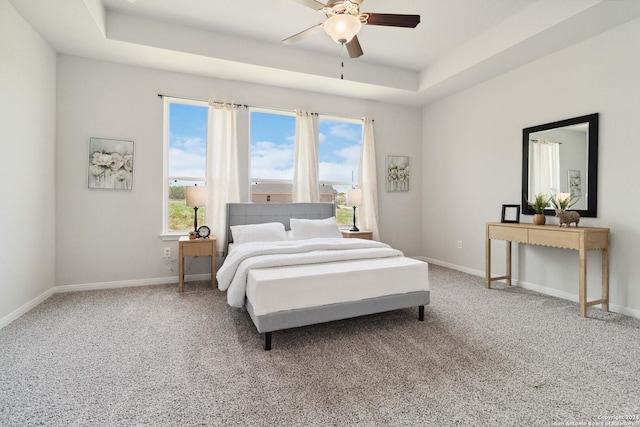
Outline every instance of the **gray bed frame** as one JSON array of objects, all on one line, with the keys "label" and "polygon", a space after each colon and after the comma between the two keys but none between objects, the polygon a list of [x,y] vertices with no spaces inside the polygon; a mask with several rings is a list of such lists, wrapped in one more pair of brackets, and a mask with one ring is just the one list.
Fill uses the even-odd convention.
[{"label": "gray bed frame", "polygon": [[[324,305],[316,307],[283,311],[262,315],[256,315],[250,302],[246,299],[245,306],[259,333],[264,334],[264,350],[271,350],[272,332],[292,328],[327,322],[417,306],[419,322],[424,320],[424,306],[430,303],[430,291],[421,291],[401,294],[392,294],[380,297],[351,302]],[[229,203],[227,207],[227,226],[277,222],[284,224],[286,230],[290,229],[289,219],[293,218],[314,219],[322,219],[335,216],[336,211],[334,203]],[[230,227],[227,232],[227,244],[224,249],[227,254],[228,244],[233,242]]]}]

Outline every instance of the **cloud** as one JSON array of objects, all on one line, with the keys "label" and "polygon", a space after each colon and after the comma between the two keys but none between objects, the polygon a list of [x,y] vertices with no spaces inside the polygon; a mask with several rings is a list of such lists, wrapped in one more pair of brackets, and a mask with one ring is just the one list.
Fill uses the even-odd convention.
[{"label": "cloud", "polygon": [[202,155],[206,155],[206,141],[204,138],[200,137],[181,135],[176,135],[172,133],[170,136],[170,148],[174,148],[179,149],[186,151],[193,151],[197,152]]},{"label": "cloud", "polygon": [[332,137],[348,141],[356,141],[360,142],[362,138],[361,126],[348,123],[343,123],[335,122],[331,124],[323,127],[323,129],[327,129],[328,133],[326,134],[322,132],[320,134],[320,141],[323,142],[327,137]]},{"label": "cloud", "polygon": [[251,178],[260,179],[292,179],[293,175],[294,144],[278,144],[268,141],[259,141],[251,145]]},{"label": "cloud", "polygon": [[358,164],[360,159],[361,153],[361,146],[349,146],[335,151],[334,154],[344,159],[348,163],[353,163]]},{"label": "cloud", "polygon": [[193,152],[187,152],[181,149],[172,148],[169,152],[169,157],[170,161],[169,166],[169,176],[192,177],[205,177],[206,157]]},{"label": "cloud", "polygon": [[324,161],[319,164],[319,181],[340,182],[352,182],[352,172],[353,174],[353,180],[358,181],[358,162],[342,163]]}]

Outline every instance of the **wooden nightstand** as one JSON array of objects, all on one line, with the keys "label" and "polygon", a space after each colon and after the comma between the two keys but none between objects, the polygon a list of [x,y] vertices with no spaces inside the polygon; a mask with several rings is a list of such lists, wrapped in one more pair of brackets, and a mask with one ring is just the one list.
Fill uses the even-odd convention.
[{"label": "wooden nightstand", "polygon": [[184,257],[190,256],[194,257],[201,256],[211,256],[211,280],[212,288],[216,288],[216,237],[211,237],[204,239],[198,239],[190,240],[188,236],[184,236],[179,239],[179,286],[178,291],[183,293],[184,281]]},{"label": "wooden nightstand", "polygon": [[358,238],[372,240],[372,231],[363,230],[357,231],[341,230],[341,231],[343,238]]}]

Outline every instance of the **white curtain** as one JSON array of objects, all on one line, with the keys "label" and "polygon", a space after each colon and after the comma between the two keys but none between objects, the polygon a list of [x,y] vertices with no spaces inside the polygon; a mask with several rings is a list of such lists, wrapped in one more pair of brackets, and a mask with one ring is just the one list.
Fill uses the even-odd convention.
[{"label": "white curtain", "polygon": [[374,240],[379,240],[378,221],[378,208],[376,162],[373,126],[373,120],[368,117],[363,117],[363,141],[360,161],[359,174],[359,186],[362,190],[363,203],[359,211],[359,228],[372,231]]},{"label": "white curtain", "polygon": [[319,202],[318,165],[318,146],[314,124],[313,114],[305,111],[296,111],[296,125],[295,142],[294,169],[292,199],[293,203],[312,202]]},{"label": "white curtain", "polygon": [[207,202],[205,218],[206,223],[217,238],[217,252],[223,252],[225,244],[227,231],[226,216],[226,204],[230,202],[240,202],[238,174],[236,111],[235,105],[210,102],[208,112],[207,159],[208,177],[207,186]]},{"label": "white curtain", "polygon": [[530,179],[529,198],[533,198],[539,193],[550,195],[560,191],[560,186],[559,143],[539,140],[530,145]]}]

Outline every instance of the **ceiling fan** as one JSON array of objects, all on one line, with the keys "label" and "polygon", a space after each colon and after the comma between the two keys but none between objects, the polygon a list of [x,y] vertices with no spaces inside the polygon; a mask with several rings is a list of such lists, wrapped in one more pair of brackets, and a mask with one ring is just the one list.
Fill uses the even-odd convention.
[{"label": "ceiling fan", "polygon": [[324,29],[327,34],[337,43],[345,45],[351,58],[356,58],[364,54],[356,35],[363,25],[372,25],[415,28],[420,22],[420,15],[369,13],[360,13],[360,6],[364,0],[329,0],[326,5],[315,0],[293,0],[299,3],[327,15],[326,21],[314,26],[283,40],[284,44],[289,45],[300,41]]}]

